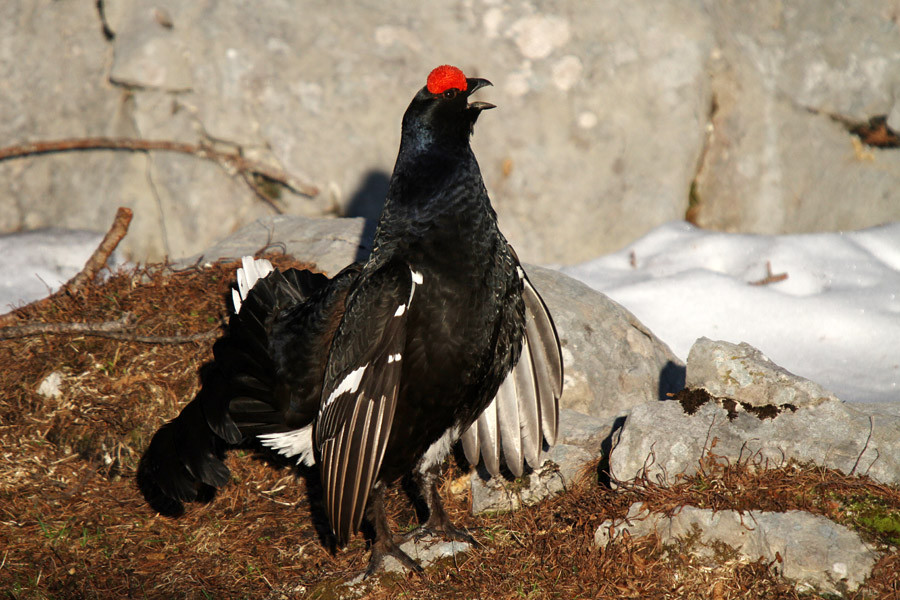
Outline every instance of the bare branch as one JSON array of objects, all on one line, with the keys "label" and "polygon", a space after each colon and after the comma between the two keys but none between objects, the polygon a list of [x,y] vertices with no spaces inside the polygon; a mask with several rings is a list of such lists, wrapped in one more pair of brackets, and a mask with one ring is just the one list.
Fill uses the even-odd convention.
[{"label": "bare branch", "polygon": [[787,279],[789,274],[785,273],[773,274],[770,261],[767,261],[766,266],[767,275],[762,279],[754,281],[748,282],[751,285],[757,286],[766,285],[779,282]]},{"label": "bare branch", "polygon": [[140,335],[128,332],[99,332],[91,335],[104,338],[131,342],[151,344],[181,344],[199,342],[217,338],[221,333],[221,329],[217,327],[203,332],[185,335],[164,336]]},{"label": "bare branch", "polygon": [[[315,186],[304,182],[277,168],[256,161],[250,160],[238,153],[222,152],[202,144],[194,144],[162,140],[150,140],[126,138],[91,137],[32,142],[0,148],[0,161],[35,155],[61,152],[95,150],[154,151],[175,152],[192,155],[217,162],[242,175],[246,181],[256,175],[276,182],[299,194],[311,197],[318,195],[319,191]],[[254,192],[259,193],[258,189],[254,188]]]},{"label": "bare branch", "polygon": [[854,475],[862,457],[865,453],[868,448],[873,434],[874,428],[874,421],[872,416],[869,416],[870,426],[870,430],[864,445],[862,449],[857,457],[855,462],[851,470],[848,474],[850,475]]},{"label": "bare branch", "polygon": [[112,225],[99,245],[80,272],[62,287],[62,291],[71,295],[79,292],[84,286],[94,280],[97,274],[107,263],[111,254],[126,235],[133,216],[131,209],[124,207],[119,207]]},{"label": "bare branch", "polygon": [[0,328],[0,339],[8,339],[25,337],[44,334],[72,334],[95,335],[116,331],[120,332],[135,324],[134,314],[126,313],[116,321],[108,321],[97,323],[52,323],[34,322]]},{"label": "bare branch", "polygon": [[124,313],[122,317],[114,321],[107,321],[95,323],[80,323],[76,322],[58,323],[30,323],[0,328],[0,339],[20,338],[38,335],[76,335],[89,336],[141,343],[158,344],[177,344],[197,342],[203,341],[217,337],[221,331],[219,327],[195,334],[168,336],[142,335],[131,331],[136,323],[136,317],[131,313]]}]

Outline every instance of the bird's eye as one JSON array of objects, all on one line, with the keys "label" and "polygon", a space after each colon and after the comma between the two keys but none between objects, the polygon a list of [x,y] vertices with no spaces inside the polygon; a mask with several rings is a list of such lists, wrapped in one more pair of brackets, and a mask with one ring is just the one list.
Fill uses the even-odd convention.
[{"label": "bird's eye", "polygon": [[443,92],[442,96],[446,99],[452,99],[456,97],[458,93],[458,90],[454,88],[450,88]]}]

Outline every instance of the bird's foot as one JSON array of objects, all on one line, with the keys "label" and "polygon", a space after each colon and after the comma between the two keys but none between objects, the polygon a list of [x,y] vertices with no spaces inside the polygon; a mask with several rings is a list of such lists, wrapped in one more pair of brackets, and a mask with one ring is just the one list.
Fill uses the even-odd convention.
[{"label": "bird's foot", "polygon": [[411,540],[418,541],[426,537],[431,536],[452,541],[457,541],[470,544],[474,547],[480,546],[476,539],[465,530],[454,525],[448,520],[441,522],[432,523],[430,520],[424,524],[399,537],[401,543]]},{"label": "bird's foot", "polygon": [[363,576],[366,579],[385,569],[384,561],[389,556],[397,560],[401,565],[407,569],[417,573],[422,573],[423,569],[419,564],[401,549],[399,545],[392,540],[382,540],[376,541],[373,546],[369,564]]}]

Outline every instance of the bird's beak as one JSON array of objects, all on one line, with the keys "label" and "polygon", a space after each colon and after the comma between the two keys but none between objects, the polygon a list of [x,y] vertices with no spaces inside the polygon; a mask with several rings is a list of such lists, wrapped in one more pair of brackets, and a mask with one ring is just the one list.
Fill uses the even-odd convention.
[{"label": "bird's beak", "polygon": [[[485,79],[479,78],[467,78],[467,95],[471,95],[480,88],[488,86],[493,86],[491,82]],[[469,104],[468,108],[477,110],[479,111],[497,107],[493,104],[485,102],[477,101]]]}]

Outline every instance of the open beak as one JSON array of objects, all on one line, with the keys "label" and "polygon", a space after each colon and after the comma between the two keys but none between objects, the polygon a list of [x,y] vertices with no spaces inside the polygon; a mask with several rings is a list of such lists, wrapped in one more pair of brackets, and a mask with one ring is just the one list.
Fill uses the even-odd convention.
[{"label": "open beak", "polygon": [[[488,86],[493,86],[491,82],[485,79],[479,78],[467,78],[467,95],[471,95],[480,88]],[[468,108],[480,111],[497,107],[495,105],[487,102],[476,101],[468,104]]]}]

